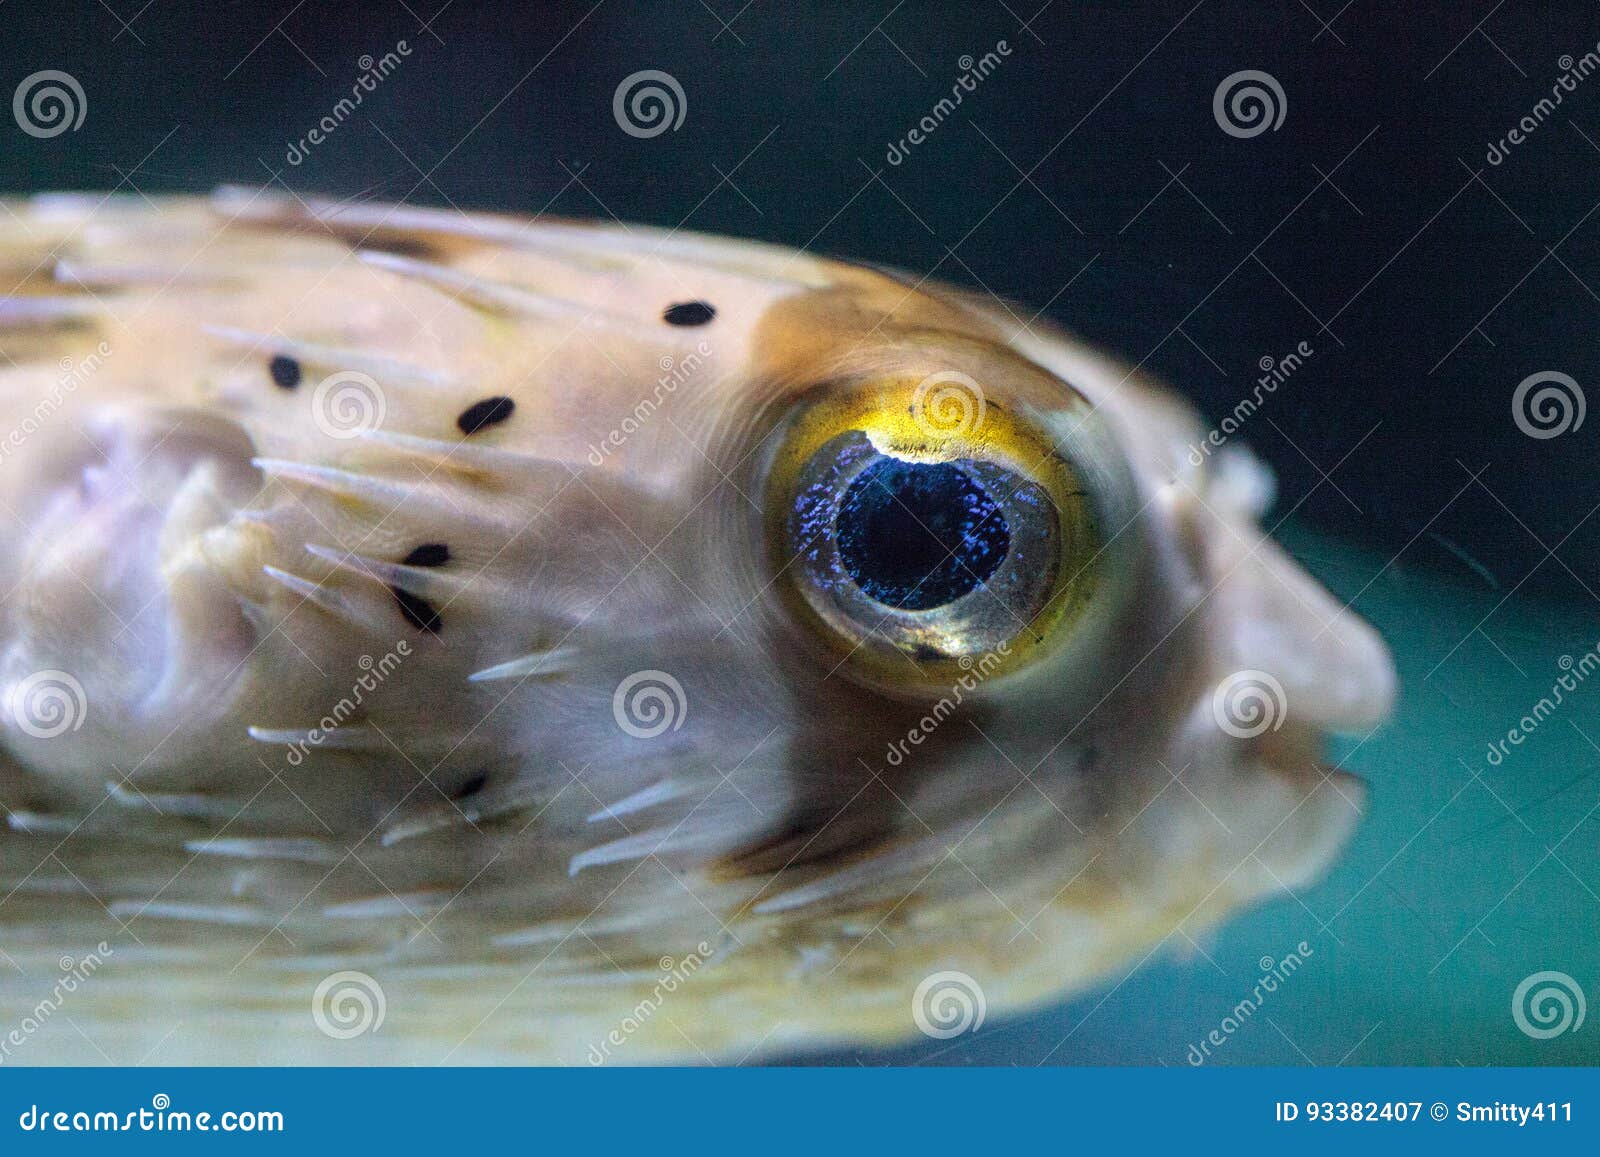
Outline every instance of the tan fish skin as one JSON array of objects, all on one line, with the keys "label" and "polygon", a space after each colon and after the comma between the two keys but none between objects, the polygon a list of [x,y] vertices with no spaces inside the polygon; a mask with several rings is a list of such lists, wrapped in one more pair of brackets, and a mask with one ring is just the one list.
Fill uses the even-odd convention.
[{"label": "tan fish skin", "polygon": [[[1381,643],[1258,530],[1271,482],[1240,450],[1190,455],[1206,431],[1174,395],[1057,331],[951,290],[773,247],[653,230],[315,200],[230,188],[206,200],[52,196],[9,202],[0,223],[0,435],[0,746],[0,949],[1,1063],[424,1063],[736,1061],[823,1040],[890,1041],[917,1033],[912,994],[929,974],[959,970],[981,988],[990,1017],[1081,988],[1258,898],[1314,882],[1357,822],[1359,782],[1318,765],[1324,733],[1375,727],[1393,701],[1393,670]],[[942,374],[979,384],[992,431],[1050,446],[1048,468],[1081,482],[1058,517],[1096,546],[1065,560],[1088,577],[1003,667],[881,659],[807,617],[782,533],[786,492],[775,474],[803,418],[880,383]],[[1222,727],[1216,695],[1241,670],[1272,677],[1268,725]],[[669,325],[662,312],[688,301],[715,307],[705,325]],[[61,971],[93,957],[93,975],[60,993]],[[336,994],[352,984],[381,1021]]]}]

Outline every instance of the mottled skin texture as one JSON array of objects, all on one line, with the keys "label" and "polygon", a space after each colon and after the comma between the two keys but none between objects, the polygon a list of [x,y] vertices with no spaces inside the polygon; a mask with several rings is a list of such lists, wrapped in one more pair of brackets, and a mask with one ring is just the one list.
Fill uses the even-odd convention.
[{"label": "mottled skin texture", "polygon": [[[20,1022],[56,982],[59,958],[109,944],[107,960],[8,1060],[420,1062],[554,1061],[742,1058],[821,1038],[887,1040],[913,1033],[912,990],[930,972],[959,968],[982,985],[991,1015],[1085,985],[1258,897],[1315,880],[1359,816],[1360,786],[1317,764],[1324,732],[1370,728],[1389,710],[1393,680],[1383,646],[1259,533],[1262,475],[1242,456],[1189,461],[1204,428],[1169,394],[1064,336],[948,290],[779,249],[664,232],[321,202],[233,190],[209,200],[12,202],[0,229],[0,265],[15,294],[0,321],[0,414],[20,431],[0,462],[0,685],[10,694],[38,671],[68,672],[84,691],[76,729],[41,739],[1,710],[0,949],[0,1028]],[[1038,663],[983,684],[898,767],[884,756],[945,690],[868,688],[790,613],[769,539],[765,469],[797,401],[876,375],[954,368],[1047,430],[1091,486],[1106,540],[1096,601]],[[364,970],[383,987],[387,1014],[379,1031],[336,1041],[312,1021],[313,989],[341,969]],[[677,728],[644,740],[618,728],[611,700],[621,679],[646,668],[673,674],[688,706]],[[1226,735],[1211,710],[1218,681],[1248,667],[1283,684],[1287,717],[1254,739]],[[316,420],[318,383],[352,370],[379,384],[385,413],[375,432],[335,438]],[[318,725],[367,673],[370,684],[336,740],[295,751],[285,738]],[[675,962],[697,964],[618,1046],[603,1044]],[[516,402],[510,418],[464,437],[457,416],[498,395]],[[715,305],[706,326],[668,326],[662,310],[688,300]],[[446,564],[392,569],[421,544],[447,544]],[[394,586],[438,615],[436,634],[403,613]],[[268,370],[274,355],[294,357],[304,380],[288,390]],[[97,350],[106,350],[44,414],[38,403]],[[498,679],[467,676],[530,655]]]}]

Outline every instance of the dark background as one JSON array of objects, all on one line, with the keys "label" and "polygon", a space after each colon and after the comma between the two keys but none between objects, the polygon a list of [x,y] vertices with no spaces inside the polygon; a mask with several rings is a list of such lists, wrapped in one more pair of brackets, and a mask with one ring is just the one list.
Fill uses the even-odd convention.
[{"label": "dark background", "polygon": [[[192,4],[169,0],[13,1],[0,7],[0,96],[41,68],[69,71],[84,87],[89,112],[80,130],[39,141],[0,123],[0,189],[116,188],[148,194],[273,181],[335,195],[621,219],[762,238],[927,273],[1024,303],[1165,377],[1218,419],[1252,388],[1258,362],[1308,342],[1315,353],[1241,433],[1280,474],[1279,509],[1381,545],[1401,574],[1429,570],[1522,596],[1587,600],[1600,586],[1596,416],[1553,440],[1530,439],[1512,423],[1511,394],[1534,371],[1561,370],[1592,394],[1600,383],[1600,73],[1585,81],[1498,167],[1485,152],[1552,90],[1565,55],[1580,57],[1600,40],[1595,4],[1233,2],[1138,6],[1011,0],[797,3],[786,0],[497,4],[408,0],[356,5],[319,0]],[[641,68],[670,72],[687,94],[682,128],[647,140],[625,135],[612,117],[612,92]],[[1282,127],[1247,140],[1223,134],[1211,112],[1218,82],[1243,68],[1270,72],[1287,94]],[[404,38],[412,54],[303,165],[286,165],[285,152],[351,91],[363,53],[380,57]],[[902,165],[884,155],[958,80],[963,55],[980,57],[1004,38],[1013,52]]]}]

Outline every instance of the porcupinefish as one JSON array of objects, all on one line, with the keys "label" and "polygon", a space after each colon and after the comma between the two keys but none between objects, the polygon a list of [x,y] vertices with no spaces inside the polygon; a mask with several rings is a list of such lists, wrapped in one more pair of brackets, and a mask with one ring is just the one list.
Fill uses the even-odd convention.
[{"label": "porcupinefish", "polygon": [[1374,727],[1389,711],[1395,683],[1384,643],[1260,531],[1271,476],[1163,388],[1050,326],[959,290],[800,251],[663,230],[316,199],[227,188],[206,199],[39,195],[10,201],[0,225],[0,427],[0,806],[0,1063],[735,1061],[823,1041],[884,1042],[942,1029],[952,997],[994,1017],[1092,984],[1179,934],[1197,934],[1246,903],[1318,879],[1363,810],[1359,781],[1320,762],[1326,734]]}]

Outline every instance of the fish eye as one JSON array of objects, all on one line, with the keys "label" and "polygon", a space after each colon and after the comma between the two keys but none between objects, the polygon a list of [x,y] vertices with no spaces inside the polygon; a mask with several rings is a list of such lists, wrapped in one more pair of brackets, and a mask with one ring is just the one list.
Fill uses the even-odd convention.
[{"label": "fish eye", "polygon": [[774,569],[793,609],[814,636],[860,679],[896,690],[949,680],[976,666],[984,676],[1020,668],[1046,653],[1093,594],[1099,537],[1092,503],[1079,474],[1041,423],[1018,407],[1001,404],[965,374],[946,371],[929,377],[881,380],[833,391],[800,407],[789,421],[771,467],[768,517]]}]

